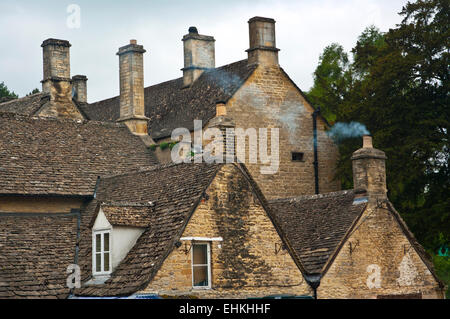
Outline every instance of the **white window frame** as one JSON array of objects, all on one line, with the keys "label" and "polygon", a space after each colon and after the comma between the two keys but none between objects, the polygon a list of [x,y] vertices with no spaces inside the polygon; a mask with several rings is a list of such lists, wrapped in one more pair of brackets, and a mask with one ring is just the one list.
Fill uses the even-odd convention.
[{"label": "white window frame", "polygon": [[[93,230],[92,247],[92,271],[94,276],[109,276],[112,272],[112,229],[103,229],[101,230]],[[96,271],[97,267],[96,262],[96,254],[97,256],[96,247],[96,235],[101,235],[101,246],[100,244],[101,250],[100,254],[101,256],[101,271],[99,272]],[[104,254],[109,252],[109,271],[104,271]],[[109,251],[104,251],[104,234],[109,233]]]},{"label": "white window frame", "polygon": [[[210,242],[192,242],[191,245],[192,245],[191,250],[191,265],[192,281],[192,285],[193,289],[205,290],[206,289],[211,289],[211,277],[212,279],[211,272],[211,246]],[[208,286],[195,286],[194,283],[194,246],[196,245],[206,245],[207,247],[207,263],[206,265],[196,264],[196,266],[207,266]]]}]

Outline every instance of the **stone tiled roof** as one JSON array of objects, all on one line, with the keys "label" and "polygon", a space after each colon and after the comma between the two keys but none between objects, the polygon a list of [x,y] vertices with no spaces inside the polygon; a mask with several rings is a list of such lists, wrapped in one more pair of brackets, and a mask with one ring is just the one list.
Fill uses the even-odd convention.
[{"label": "stone tiled roof", "polygon": [[150,226],[152,210],[153,204],[147,203],[116,202],[111,202],[107,203],[102,203],[101,206],[102,210],[110,224],[114,226],[125,226],[140,227],[144,228]]},{"label": "stone tiled roof", "polygon": [[327,194],[306,196],[287,199],[281,199],[269,201],[269,205],[279,224],[295,249],[305,270],[310,274],[321,273],[328,260],[353,224],[362,213],[366,207],[366,203],[353,204],[354,196],[353,191],[341,191]]},{"label": "stone tiled roof", "polygon": [[[162,262],[172,249],[187,223],[189,217],[201,199],[204,192],[220,168],[219,164],[202,164],[194,164],[164,165],[148,171],[138,172],[102,179],[99,184],[97,199],[91,202],[82,213],[83,217],[82,226],[82,240],[80,244],[80,264],[83,274],[91,274],[91,221],[97,212],[102,201],[119,201],[125,198],[131,202],[146,204],[151,201],[153,205],[149,220],[149,225],[125,258],[117,267],[109,280],[103,285],[94,285],[84,287],[75,291],[76,295],[97,296],[129,295],[145,287],[155,274]],[[89,276],[84,276],[83,281],[89,280]]]},{"label": "stone tiled roof", "polygon": [[77,216],[73,214],[26,214],[13,213],[9,214],[0,214],[0,298],[66,298],[70,291],[66,283],[68,274],[66,272],[69,265],[74,264],[77,235]]},{"label": "stone tiled roof", "polygon": [[47,96],[42,93],[38,93],[21,98],[12,100],[4,103],[0,103],[0,112],[12,113],[30,116],[34,114],[42,105],[41,101],[45,100]]},{"label": "stone tiled roof", "polygon": [[94,122],[37,118],[4,113],[0,113],[0,194],[66,195],[75,196],[93,196],[98,176],[120,174],[128,171],[148,168],[154,166],[157,162],[152,152],[147,149],[139,137],[132,135],[126,126],[117,124]]},{"label": "stone tiled roof", "polygon": [[[202,120],[204,125],[215,116],[215,108],[217,100],[226,101],[237,91],[256,68],[256,65],[248,65],[247,59],[206,71],[198,78],[190,88],[183,88],[183,79],[180,78],[145,88],[145,115],[150,118],[149,123],[149,134],[156,139],[170,136],[173,129],[183,127],[192,130],[194,119]],[[118,96],[81,107],[90,119],[102,121],[116,121],[119,117],[119,109],[120,101]]]}]

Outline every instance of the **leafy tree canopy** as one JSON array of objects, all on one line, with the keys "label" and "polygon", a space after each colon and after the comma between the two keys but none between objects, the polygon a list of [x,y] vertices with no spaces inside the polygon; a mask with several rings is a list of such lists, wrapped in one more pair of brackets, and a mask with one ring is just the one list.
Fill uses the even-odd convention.
[{"label": "leafy tree canopy", "polygon": [[5,82],[1,82],[0,85],[0,101],[5,101],[18,98],[18,95],[8,89],[8,87],[3,83]]}]

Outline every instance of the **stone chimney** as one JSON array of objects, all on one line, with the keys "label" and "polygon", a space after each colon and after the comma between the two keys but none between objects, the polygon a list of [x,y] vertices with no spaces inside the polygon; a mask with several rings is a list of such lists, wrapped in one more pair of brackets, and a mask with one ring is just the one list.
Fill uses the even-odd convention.
[{"label": "stone chimney", "polygon": [[253,17],[248,21],[249,25],[249,30],[250,48],[245,52],[248,52],[248,64],[258,63],[264,65],[278,65],[278,53],[279,49],[276,48],[275,23],[275,19],[260,17]]},{"label": "stone chimney", "polygon": [[138,45],[136,40],[130,40],[130,44],[120,48],[117,54],[119,56],[120,72],[120,117],[118,121],[125,123],[133,134],[138,135],[148,135],[148,119],[145,115],[144,96],[144,80],[143,59],[143,55],[146,51],[142,45]]},{"label": "stone chimney", "polygon": [[83,118],[72,101],[72,81],[70,77],[70,49],[71,45],[67,40],[47,39],[42,43],[43,53],[43,71],[42,90],[48,97],[48,101],[42,106],[38,115],[46,117],[65,117],[77,119]]},{"label": "stone chimney", "polygon": [[72,88],[73,94],[73,99],[78,102],[83,103],[87,103],[87,77],[83,75],[76,75],[72,77],[72,82],[73,90]]},{"label": "stone chimney", "polygon": [[190,87],[195,81],[204,71],[215,67],[215,40],[213,36],[199,35],[196,27],[190,27],[188,34],[184,36],[182,40],[184,44],[184,60],[183,77],[184,87]]},{"label": "stone chimney", "polygon": [[387,197],[385,162],[387,158],[383,151],[373,148],[372,140],[372,136],[365,135],[363,138],[363,147],[354,152],[352,157],[353,171],[354,189],[357,196],[358,197],[368,196],[369,200],[380,199],[386,199]]}]

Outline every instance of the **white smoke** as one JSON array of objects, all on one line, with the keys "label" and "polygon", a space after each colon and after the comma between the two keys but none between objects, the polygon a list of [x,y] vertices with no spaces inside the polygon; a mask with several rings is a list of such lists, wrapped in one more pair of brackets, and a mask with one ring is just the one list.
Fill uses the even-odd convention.
[{"label": "white smoke", "polygon": [[339,142],[346,139],[351,138],[355,138],[360,137],[364,135],[370,135],[370,133],[366,127],[366,126],[358,122],[352,122],[348,123],[338,122],[326,133],[336,142]]}]

